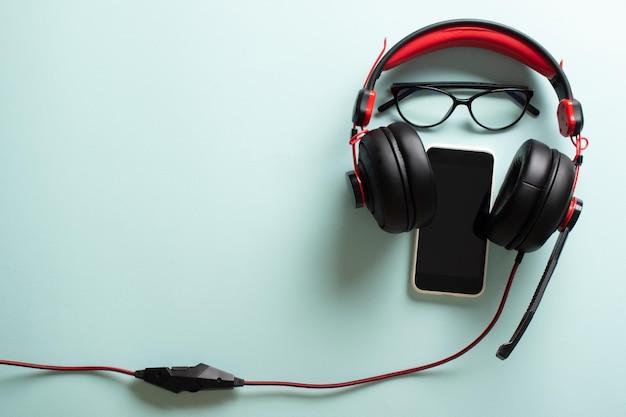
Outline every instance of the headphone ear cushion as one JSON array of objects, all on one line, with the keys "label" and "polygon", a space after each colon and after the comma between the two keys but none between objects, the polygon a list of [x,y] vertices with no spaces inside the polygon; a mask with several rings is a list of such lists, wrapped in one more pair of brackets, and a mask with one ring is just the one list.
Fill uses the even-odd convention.
[{"label": "headphone ear cushion", "polygon": [[[436,204],[434,186],[434,178],[425,151],[417,133],[409,126],[402,123],[394,123],[388,127],[384,127],[370,131],[361,139],[359,147],[359,171],[364,187],[366,205],[382,229],[391,233],[402,233],[422,226],[425,221],[430,221],[434,215]],[[423,188],[428,191],[420,193]]]},{"label": "headphone ear cushion", "polygon": [[400,233],[406,228],[407,218],[405,193],[403,187],[403,182],[398,169],[395,155],[383,130],[379,128],[368,132],[361,140],[359,146],[359,159],[358,163],[359,173],[363,184],[365,201],[367,207],[374,217],[380,228],[391,233]]},{"label": "headphone ear cushion", "polygon": [[403,122],[397,122],[389,125],[388,129],[392,132],[402,156],[406,170],[415,219],[410,229],[419,228],[427,225],[432,221],[435,216],[437,204],[436,184],[433,171],[428,157],[420,137],[413,127]]},{"label": "headphone ear cushion", "polygon": [[575,178],[575,166],[566,156],[531,138],[523,144],[515,155],[493,207],[489,220],[487,235],[490,241],[507,248],[529,253],[539,248],[559,226],[568,209]]},{"label": "headphone ear cushion", "polygon": [[539,249],[558,228],[563,222],[568,212],[573,195],[574,186],[576,175],[576,169],[573,161],[563,154],[553,149],[553,175],[550,176],[551,181],[546,188],[546,199],[540,202],[541,206],[537,208],[538,212],[527,225],[527,229],[521,233],[519,239],[515,242],[516,250],[527,253]]}]

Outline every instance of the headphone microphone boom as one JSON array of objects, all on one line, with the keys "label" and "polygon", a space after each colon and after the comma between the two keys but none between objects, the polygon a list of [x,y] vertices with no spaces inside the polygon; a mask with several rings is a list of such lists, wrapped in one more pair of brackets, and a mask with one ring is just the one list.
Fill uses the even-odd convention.
[{"label": "headphone microphone boom", "polygon": [[574,205],[574,210],[571,217],[559,235],[540,281],[527,310],[515,331],[510,341],[500,346],[496,355],[499,359],[504,360],[508,358],[520,340],[531,321],[536,311],[558,262],[561,253],[569,233],[576,223],[582,211],[583,201],[576,198]]}]

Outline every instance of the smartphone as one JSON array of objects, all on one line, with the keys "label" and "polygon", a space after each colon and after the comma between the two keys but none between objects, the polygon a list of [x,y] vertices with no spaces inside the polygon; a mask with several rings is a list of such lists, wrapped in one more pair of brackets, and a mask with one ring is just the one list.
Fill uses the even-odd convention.
[{"label": "smartphone", "polygon": [[493,154],[484,150],[454,149],[439,147],[430,147],[427,152],[433,171],[436,184],[437,204],[436,214],[432,222],[416,231],[415,246],[411,279],[413,288],[420,293],[443,294],[471,297],[479,296],[485,287],[488,244],[485,234],[485,223],[491,206],[494,163]]}]

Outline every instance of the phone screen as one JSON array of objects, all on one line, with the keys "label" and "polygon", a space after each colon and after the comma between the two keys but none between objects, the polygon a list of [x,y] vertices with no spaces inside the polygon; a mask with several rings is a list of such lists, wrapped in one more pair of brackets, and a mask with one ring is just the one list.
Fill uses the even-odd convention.
[{"label": "phone screen", "polygon": [[441,148],[435,147],[427,151],[436,182],[437,206],[435,217],[431,223],[417,231],[413,273],[413,286],[417,291],[432,293],[444,293],[471,296],[477,296],[483,291],[485,279],[487,252],[487,241],[484,231],[484,224],[490,209],[494,159],[489,152]]}]

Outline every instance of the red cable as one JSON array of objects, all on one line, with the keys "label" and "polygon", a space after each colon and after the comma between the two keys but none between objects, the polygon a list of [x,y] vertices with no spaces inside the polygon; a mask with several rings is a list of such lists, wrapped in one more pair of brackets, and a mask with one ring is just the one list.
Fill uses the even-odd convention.
[{"label": "red cable", "polygon": [[46,365],[22,362],[0,360],[0,365],[14,366],[21,367],[39,369],[43,370],[75,372],[88,371],[107,371],[125,374],[132,376],[136,375],[134,371],[121,368],[104,366],[62,366]]},{"label": "red cable", "polygon": [[500,304],[493,318],[484,331],[472,342],[464,348],[456,353],[438,361],[424,365],[399,371],[393,372],[371,377],[338,383],[318,384],[303,383],[283,381],[244,381],[244,386],[282,386],[299,388],[320,389],[342,388],[389,379],[422,371],[439,366],[456,359],[466,353],[478,344],[493,328],[502,313],[518,268],[521,262],[521,253],[516,259],[507,282]]},{"label": "red cable", "polygon": [[576,163],[576,167],[574,184],[572,194],[575,190],[578,182],[579,173],[582,161],[581,156],[582,158],[582,152],[586,150],[589,144],[588,138],[584,137],[583,138],[580,134],[575,137],[570,138],[576,149],[576,153],[573,161]]},{"label": "red cable", "polygon": [[363,87],[364,88],[366,87],[369,80],[376,67],[380,61],[384,54],[387,46],[387,39],[385,36],[384,40],[383,47],[371,68],[365,81]]},{"label": "red cable", "polygon": [[[444,364],[458,358],[476,346],[493,328],[502,313],[518,268],[524,255],[521,252],[517,257],[511,271],[501,300],[498,308],[493,318],[484,331],[472,342],[464,348],[456,353],[438,361],[416,367],[366,378],[339,383],[321,384],[315,384],[281,381],[244,381],[244,385],[249,386],[283,386],[300,388],[323,389],[348,387],[392,378],[414,373],[433,368]],[[103,371],[114,372],[124,374],[131,376],[135,376],[135,371],[115,367],[101,366],[65,366],[47,365],[13,361],[4,360],[0,360],[0,365],[13,366],[45,370],[70,372]]]}]

